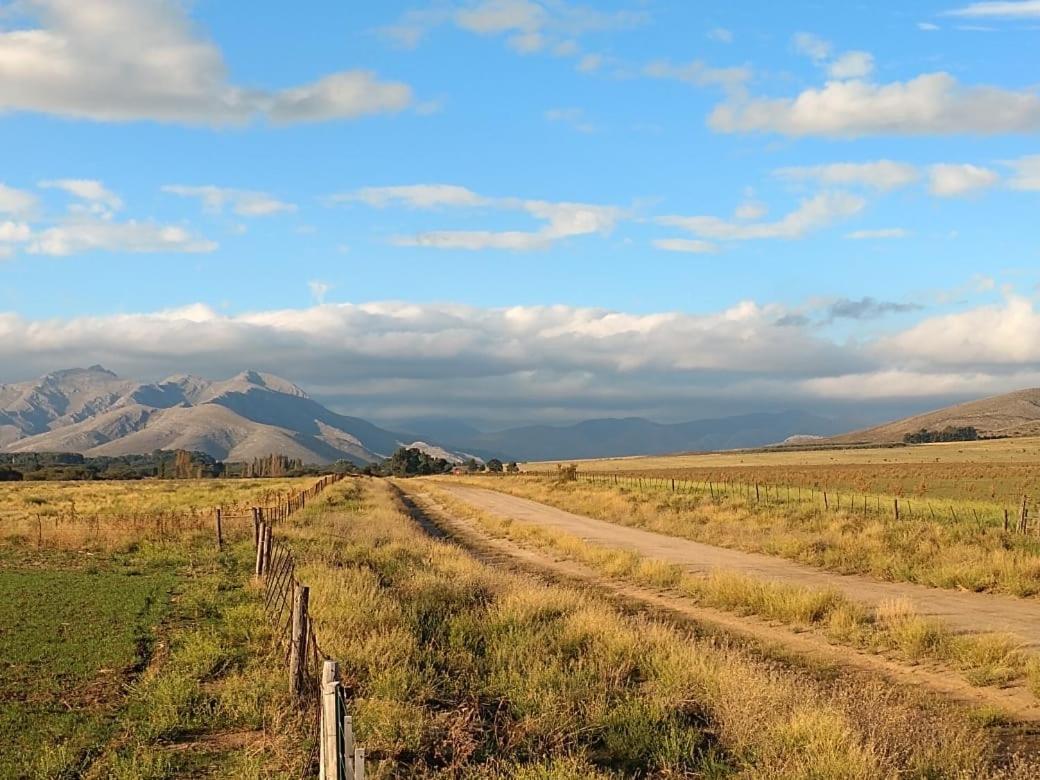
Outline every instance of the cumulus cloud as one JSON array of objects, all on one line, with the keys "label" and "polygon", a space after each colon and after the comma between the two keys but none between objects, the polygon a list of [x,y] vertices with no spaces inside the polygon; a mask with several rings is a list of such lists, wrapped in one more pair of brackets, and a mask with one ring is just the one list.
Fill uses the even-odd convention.
[{"label": "cumulus cloud", "polygon": [[108,189],[100,181],[87,179],[61,179],[40,182],[39,186],[43,188],[62,190],[86,204],[86,211],[104,216],[109,215],[123,208],[123,203],[120,197]]},{"label": "cumulus cloud", "polygon": [[163,225],[152,222],[131,221],[120,223],[99,219],[83,219],[69,221],[34,234],[28,245],[28,252],[34,254],[64,256],[99,250],[126,253],[203,253],[215,251],[217,243],[196,236],[183,227]]},{"label": "cumulus cloud", "polygon": [[230,208],[235,214],[248,217],[261,217],[296,211],[297,205],[285,202],[265,192],[235,189],[210,185],[195,186],[177,185],[164,185],[161,191],[178,196],[199,199],[207,211],[220,214],[225,208]]},{"label": "cumulus cloud", "polygon": [[1007,19],[1031,19],[1040,18],[1040,0],[1001,0],[996,1],[972,3],[964,7],[948,11],[946,15],[972,18]]},{"label": "cumulus cloud", "polygon": [[658,224],[683,229],[708,239],[721,240],[790,239],[800,238],[811,232],[824,228],[837,221],[857,214],[865,207],[866,201],[858,196],[839,191],[822,193],[802,201],[796,209],[779,220],[772,222],[750,222],[732,221],[712,216],[666,216],[655,218]]},{"label": "cumulus cloud", "polygon": [[547,110],[544,115],[547,121],[553,123],[564,124],[581,133],[594,133],[599,129],[594,123],[589,121],[583,109],[575,107],[568,107],[566,108],[556,108]]},{"label": "cumulus cloud", "polygon": [[810,180],[825,184],[852,185],[861,185],[884,191],[904,187],[917,181],[920,175],[915,166],[886,159],[868,162],[843,162],[812,166],[797,166],[781,168],[774,171],[774,175],[787,180]]},{"label": "cumulus cloud", "polygon": [[875,135],[927,135],[1025,133],[1040,131],[1040,97],[1035,90],[1011,90],[990,86],[964,86],[948,73],[940,72],[921,75],[908,81],[879,84],[862,79],[834,80],[819,88],[809,88],[793,98],[754,98],[731,100],[716,107],[709,116],[708,125],[718,132],[770,132],[790,136],[823,136],[845,138]]},{"label": "cumulus cloud", "polygon": [[0,110],[32,111],[102,121],[146,120],[211,125],[242,123],[261,115],[278,122],[306,122],[400,111],[412,103],[411,89],[405,84],[382,81],[367,71],[347,71],[329,74],[315,82],[283,90],[252,89],[230,83],[221,51],[196,30],[180,4],[165,0],[25,0],[19,5],[38,25],[0,32]]},{"label": "cumulus cloud", "polygon": [[941,197],[952,197],[961,196],[977,190],[984,189],[994,186],[999,180],[999,175],[992,170],[969,164],[937,164],[930,167],[929,172],[929,189],[932,194]]},{"label": "cumulus cloud", "polygon": [[38,202],[36,196],[29,192],[10,187],[0,182],[0,214],[13,215],[20,215],[32,211]]},{"label": "cumulus cloud", "polygon": [[[1000,303],[929,318],[887,337],[846,342],[834,340],[801,313],[781,306],[745,301],[717,311],[640,313],[566,306],[524,306],[500,308],[394,302],[322,304],[307,308],[225,314],[200,304],[172,311],[33,321],[15,314],[0,314],[0,381],[20,380],[60,367],[99,362],[128,375],[158,378],[177,370],[222,377],[248,367],[283,374],[351,414],[386,416],[401,412],[538,417],[550,409],[567,417],[640,413],[674,419],[704,417],[704,410],[741,402],[759,409],[812,400],[931,398],[998,392],[1036,383],[1040,358],[1040,314],[1028,299],[1012,295]],[[835,316],[859,318],[909,311],[909,304],[865,299],[831,301]]]},{"label": "cumulus cloud", "polygon": [[500,210],[523,212],[546,224],[538,231],[472,231],[446,230],[430,231],[410,236],[396,236],[391,241],[398,246],[414,246],[441,249],[460,249],[473,251],[487,249],[525,251],[545,249],[557,241],[568,237],[592,234],[609,234],[626,213],[624,209],[615,206],[525,199],[510,197],[485,197],[461,186],[440,184],[412,185],[363,188],[354,192],[335,195],[328,200],[335,203],[357,201],[376,207],[399,205],[423,209],[433,209],[441,207],[468,208],[485,206]]}]

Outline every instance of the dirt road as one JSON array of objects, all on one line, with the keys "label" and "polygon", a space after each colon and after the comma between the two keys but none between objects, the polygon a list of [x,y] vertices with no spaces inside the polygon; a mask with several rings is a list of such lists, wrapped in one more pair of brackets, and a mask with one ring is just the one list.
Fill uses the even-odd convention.
[{"label": "dirt road", "polygon": [[440,482],[438,486],[458,499],[500,516],[566,531],[593,543],[632,551],[648,557],[676,563],[692,571],[709,572],[716,569],[740,572],[755,577],[819,588],[834,588],[859,601],[870,603],[906,598],[919,614],[940,618],[953,629],[966,632],[1008,632],[1018,636],[1028,648],[1040,648],[1040,601],[997,595],[939,589],[915,584],[879,581],[865,576],[845,575],[823,571],[780,558],[716,547],[574,514],[529,500],[483,489]]}]

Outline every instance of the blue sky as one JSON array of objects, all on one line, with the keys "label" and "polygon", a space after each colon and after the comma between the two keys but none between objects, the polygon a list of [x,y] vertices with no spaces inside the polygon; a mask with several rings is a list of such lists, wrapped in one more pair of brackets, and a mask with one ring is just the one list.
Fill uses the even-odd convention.
[{"label": "blue sky", "polygon": [[25,0],[0,3],[0,333],[4,341],[0,382],[87,361],[138,374],[278,369],[339,408],[381,419],[461,413],[487,422],[635,413],[666,419],[783,406],[912,408],[1036,383],[1040,359],[1040,316],[1035,309],[1040,256],[1035,216],[1040,188],[1040,96],[1036,79],[1040,2],[893,4],[608,2],[585,5],[561,0],[466,0],[372,4],[313,2],[288,12],[283,4],[165,0]]}]

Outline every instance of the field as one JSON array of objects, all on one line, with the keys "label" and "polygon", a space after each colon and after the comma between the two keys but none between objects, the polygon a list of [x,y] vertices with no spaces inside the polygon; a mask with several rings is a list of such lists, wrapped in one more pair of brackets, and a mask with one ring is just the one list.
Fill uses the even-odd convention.
[{"label": "field", "polygon": [[[302,766],[306,735],[286,701],[280,662],[271,656],[272,646],[249,575],[252,562],[252,523],[236,517],[241,508],[310,483],[311,479],[232,482],[11,483],[0,486],[0,740],[0,777],[58,778],[97,777],[256,776],[260,766]],[[227,507],[224,550],[216,549],[213,506]],[[285,737],[276,736],[281,722]]]},{"label": "field", "polygon": [[901,446],[839,449],[762,450],[525,464],[525,470],[544,471],[574,462],[582,472],[628,474],[697,480],[720,480],[838,490],[860,494],[980,501],[1013,507],[1023,495],[1035,493],[1040,476],[1040,437]]}]

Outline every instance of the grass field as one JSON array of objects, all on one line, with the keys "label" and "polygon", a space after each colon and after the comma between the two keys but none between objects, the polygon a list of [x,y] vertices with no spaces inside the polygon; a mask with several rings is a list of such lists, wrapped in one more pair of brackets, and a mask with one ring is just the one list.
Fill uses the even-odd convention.
[{"label": "grass field", "polygon": [[808,450],[767,450],[586,460],[524,464],[526,469],[545,470],[573,462],[584,472],[638,474],[690,479],[800,486],[819,489],[840,489],[848,492],[992,502],[1001,505],[1013,505],[1025,494],[1033,494],[1040,479],[1040,437],[888,447]]},{"label": "grass field", "polygon": [[[0,487],[0,669],[0,778],[128,778],[299,776],[311,739],[301,715],[288,702],[280,651],[276,653],[250,577],[253,556],[251,522],[228,519],[224,551],[216,550],[211,514],[202,503],[216,498],[227,507],[246,505],[269,494],[311,482],[224,482],[218,486],[202,482],[17,484]],[[63,507],[75,502],[77,512],[67,511],[39,538],[33,515],[42,507]],[[199,522],[167,522],[179,512],[189,517],[194,510]]]},{"label": "grass field", "polygon": [[324,650],[341,661],[341,674],[353,698],[355,726],[374,763],[370,776],[497,778],[560,780],[633,777],[781,778],[1027,778],[1039,768],[1010,759],[976,716],[854,675],[832,676],[763,660],[723,640],[702,638],[642,617],[626,616],[581,592],[489,568],[452,545],[428,539],[396,503],[387,485],[377,480],[334,486],[319,502],[293,518],[288,534],[301,562],[301,578],[311,586],[311,604]]}]

